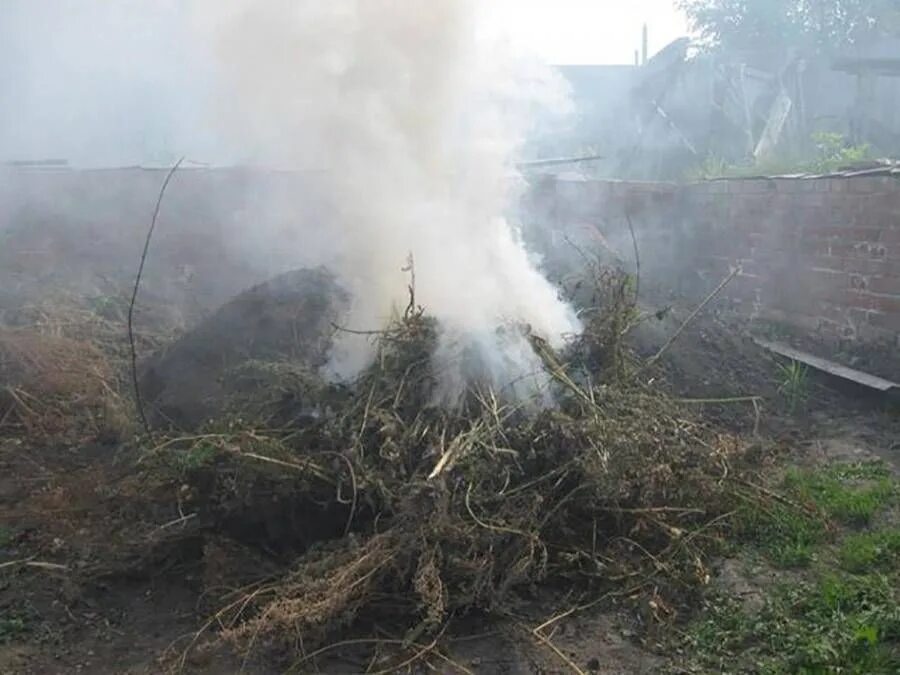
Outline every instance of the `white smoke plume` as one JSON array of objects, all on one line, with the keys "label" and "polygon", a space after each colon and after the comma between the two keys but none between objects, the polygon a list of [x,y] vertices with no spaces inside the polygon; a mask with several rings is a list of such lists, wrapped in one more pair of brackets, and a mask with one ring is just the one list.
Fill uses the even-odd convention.
[{"label": "white smoke plume", "polygon": [[[462,371],[449,367],[464,346],[477,348],[487,376],[498,387],[517,380],[539,365],[524,336],[499,336],[497,329],[508,322],[522,323],[554,345],[578,329],[578,319],[536,267],[506,216],[521,186],[512,169],[536,109],[565,107],[565,95],[552,75],[504,56],[502,49],[479,38],[476,3],[465,0],[268,0],[199,3],[196,22],[213,48],[221,95],[217,108],[224,130],[253,152],[243,159],[264,165],[322,169],[319,186],[335,211],[335,220],[302,234],[312,247],[328,240],[335,257],[329,261],[356,298],[348,326],[364,329],[383,327],[393,308],[406,305],[408,275],[401,270],[409,254],[414,257],[417,301],[441,323],[444,339],[436,357],[446,372],[446,392],[450,396],[462,386]],[[338,347],[335,365],[342,375],[353,375],[371,356],[370,347],[348,337]]]}]

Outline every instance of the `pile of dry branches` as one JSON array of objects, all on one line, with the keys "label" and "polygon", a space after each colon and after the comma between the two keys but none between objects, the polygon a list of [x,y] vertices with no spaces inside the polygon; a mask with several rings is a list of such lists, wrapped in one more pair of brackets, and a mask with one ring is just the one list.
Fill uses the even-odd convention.
[{"label": "pile of dry branches", "polygon": [[411,646],[424,636],[439,634],[451,618],[473,611],[503,613],[515,591],[543,582],[574,582],[599,593],[612,588],[668,594],[675,604],[707,581],[704,556],[731,502],[728,477],[743,460],[742,444],[697,423],[668,397],[637,382],[628,366],[620,364],[620,337],[634,314],[623,285],[615,286],[607,310],[566,353],[558,354],[536,338],[533,342],[552,380],[557,407],[534,414],[486,389],[473,389],[457,410],[430,406],[437,383],[430,364],[437,328],[421,311],[409,311],[378,339],[378,357],[352,388],[330,389],[330,404],[319,414],[282,429],[227,431],[167,441],[156,457],[180,456],[178,483],[184,508],[195,509],[212,529],[242,519],[276,521],[289,511],[318,525],[280,528],[277,540],[268,543],[294,560],[287,571],[236,590],[212,621],[222,637],[244,649],[266,644],[284,647],[302,663],[348,626],[384,620]]}]

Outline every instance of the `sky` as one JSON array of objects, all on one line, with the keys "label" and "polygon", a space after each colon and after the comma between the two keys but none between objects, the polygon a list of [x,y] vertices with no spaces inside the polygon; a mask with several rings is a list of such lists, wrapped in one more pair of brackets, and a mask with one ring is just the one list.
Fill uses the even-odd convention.
[{"label": "sky", "polygon": [[675,39],[688,33],[686,17],[675,6],[674,0],[483,0],[484,31],[505,39],[516,48],[532,52],[543,60],[556,65],[581,64],[633,64],[634,49],[640,49],[642,25],[647,22],[649,30],[649,48],[651,55]]}]

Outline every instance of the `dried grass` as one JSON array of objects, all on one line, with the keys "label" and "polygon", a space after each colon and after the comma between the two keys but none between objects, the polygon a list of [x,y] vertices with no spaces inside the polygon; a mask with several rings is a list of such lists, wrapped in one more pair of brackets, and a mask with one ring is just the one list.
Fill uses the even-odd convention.
[{"label": "dried grass", "polygon": [[57,335],[49,335],[28,329],[2,329],[0,333],[0,433],[24,434],[31,439],[78,441],[92,438],[105,439],[119,437],[127,427],[124,404],[118,393],[118,385],[105,355],[91,343]]}]

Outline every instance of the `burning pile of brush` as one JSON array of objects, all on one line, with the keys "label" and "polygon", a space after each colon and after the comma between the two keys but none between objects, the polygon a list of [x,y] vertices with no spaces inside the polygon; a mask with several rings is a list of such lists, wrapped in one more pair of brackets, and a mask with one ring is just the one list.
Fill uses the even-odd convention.
[{"label": "burning pile of brush", "polygon": [[656,597],[653,607],[671,607],[709,579],[703,559],[734,500],[729,482],[744,462],[745,448],[738,441],[695,422],[677,403],[640,382],[620,338],[635,315],[627,285],[620,278],[603,293],[604,303],[581,339],[559,354],[537,339],[532,340],[551,382],[556,405],[535,413],[489,389],[472,387],[456,409],[430,404],[439,385],[430,357],[437,341],[437,324],[420,310],[409,311],[377,337],[377,357],[352,386],[322,385],[319,411],[277,428],[246,419],[217,424],[192,437],[168,437],[146,465],[157,481],[166,474],[183,512],[198,514],[176,537],[234,533],[244,546],[274,552],[282,567],[233,570],[228,585],[243,589],[225,596],[215,615],[218,636],[244,649],[278,645],[305,664],[341,633],[387,623],[412,646],[427,635],[438,635],[454,617],[474,611],[502,614],[519,590],[570,580],[600,594],[606,590]]}]

